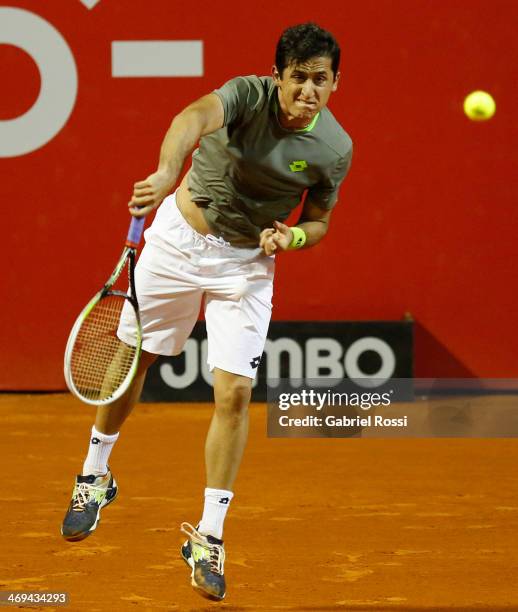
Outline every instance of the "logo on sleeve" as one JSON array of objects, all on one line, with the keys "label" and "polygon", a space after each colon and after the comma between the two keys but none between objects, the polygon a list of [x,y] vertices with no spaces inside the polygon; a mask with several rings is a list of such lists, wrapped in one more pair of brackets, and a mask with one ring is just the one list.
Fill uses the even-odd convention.
[{"label": "logo on sleeve", "polygon": [[294,161],[289,164],[290,170],[293,172],[300,172],[305,170],[308,166],[307,162],[304,160],[297,160],[299,161]]}]

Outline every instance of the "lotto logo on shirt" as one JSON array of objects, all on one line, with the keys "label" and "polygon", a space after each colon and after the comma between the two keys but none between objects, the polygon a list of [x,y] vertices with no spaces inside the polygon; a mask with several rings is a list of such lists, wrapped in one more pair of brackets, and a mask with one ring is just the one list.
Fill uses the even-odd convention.
[{"label": "lotto logo on shirt", "polygon": [[289,164],[290,170],[293,172],[299,172],[305,170],[308,166],[307,162],[304,160],[297,160],[299,161],[294,161]]}]

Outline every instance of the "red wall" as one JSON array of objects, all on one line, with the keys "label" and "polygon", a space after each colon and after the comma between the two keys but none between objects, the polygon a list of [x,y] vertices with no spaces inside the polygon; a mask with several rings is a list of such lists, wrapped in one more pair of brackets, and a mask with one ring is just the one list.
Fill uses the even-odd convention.
[{"label": "red wall", "polygon": [[[329,106],[355,141],[355,157],[325,242],[313,250],[279,256],[274,315],[276,319],[398,319],[409,310],[416,320],[416,375],[421,376],[518,376],[517,240],[518,218],[516,175],[518,131],[516,123],[518,39],[516,32],[518,3],[511,1],[454,0],[450,2],[402,0],[299,2],[294,16],[291,2],[189,4],[163,0],[101,1],[90,11],[78,0],[14,1],[0,4],[32,11],[53,24],[64,36],[76,60],[79,82],[77,100],[67,124],[48,144],[26,155],[0,158],[0,174],[4,232],[1,283],[1,318],[0,389],[63,389],[62,356],[69,328],[81,307],[107,275],[118,256],[128,220],[126,206],[133,182],[154,170],[161,140],[173,115],[189,102],[237,74],[269,73],[276,39],[284,26],[311,19],[332,30],[343,44],[342,81]],[[204,40],[204,77],[183,78],[111,78],[111,40]],[[30,108],[38,93],[41,79],[32,59],[16,47],[0,44],[0,119],[12,119]],[[473,89],[487,89],[497,101],[496,117],[484,124],[471,123],[462,113],[462,98]]]}]

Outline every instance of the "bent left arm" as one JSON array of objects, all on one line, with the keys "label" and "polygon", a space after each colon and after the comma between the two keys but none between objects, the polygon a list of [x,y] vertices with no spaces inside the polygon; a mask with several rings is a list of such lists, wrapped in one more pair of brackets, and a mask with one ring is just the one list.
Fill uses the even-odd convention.
[{"label": "bent left arm", "polygon": [[[302,248],[308,248],[317,244],[323,239],[327,232],[330,218],[332,210],[324,210],[307,200],[306,201],[297,225],[306,233],[306,242]],[[260,237],[260,246],[265,251],[266,255],[271,255],[279,251],[283,251],[287,250],[293,239],[293,233],[290,227],[275,220],[273,228],[268,228],[262,231]]]}]

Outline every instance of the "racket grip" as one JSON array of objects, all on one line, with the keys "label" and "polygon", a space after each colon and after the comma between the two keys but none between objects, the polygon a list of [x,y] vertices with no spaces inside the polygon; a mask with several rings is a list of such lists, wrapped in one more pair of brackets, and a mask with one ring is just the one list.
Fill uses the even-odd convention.
[{"label": "racket grip", "polygon": [[145,221],[145,217],[132,217],[127,237],[126,242],[129,246],[138,246],[141,238],[144,227]]}]

